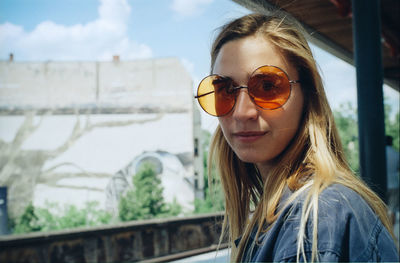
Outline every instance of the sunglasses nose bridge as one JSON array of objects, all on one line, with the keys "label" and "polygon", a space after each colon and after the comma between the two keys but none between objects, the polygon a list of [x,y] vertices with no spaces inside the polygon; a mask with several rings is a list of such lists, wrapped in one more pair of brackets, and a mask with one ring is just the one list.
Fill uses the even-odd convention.
[{"label": "sunglasses nose bridge", "polygon": [[[238,86],[240,87],[235,87],[235,91],[239,91],[236,94],[235,99],[235,103],[233,107],[234,108],[237,110],[239,108],[240,108],[239,111],[241,111],[244,109],[249,109],[247,108],[251,105],[256,106],[254,99],[251,94],[250,94],[247,86]],[[247,89],[242,91],[245,93],[247,93],[248,94],[243,94],[241,97],[240,94],[242,89]]]},{"label": "sunglasses nose bridge", "polygon": [[250,96],[249,91],[247,86],[237,86],[236,88],[235,86],[233,90],[234,92],[239,91],[236,93],[236,97],[237,97],[242,89],[247,89],[247,92]]},{"label": "sunglasses nose bridge", "polygon": [[235,100],[237,100],[237,96],[238,98],[240,92],[242,89],[246,89],[247,90],[243,92],[246,92],[252,102],[255,103],[253,97],[249,91],[249,90],[248,86],[237,86],[239,87],[235,87],[234,90],[235,91],[239,91],[236,93]]}]

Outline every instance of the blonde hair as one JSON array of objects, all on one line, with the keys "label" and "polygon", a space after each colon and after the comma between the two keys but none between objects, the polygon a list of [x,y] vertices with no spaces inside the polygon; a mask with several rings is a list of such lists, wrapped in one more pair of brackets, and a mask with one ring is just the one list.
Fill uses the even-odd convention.
[{"label": "blonde hair", "polygon": [[[391,232],[391,226],[386,213],[386,208],[382,200],[361,181],[351,170],[346,160],[335,124],[334,119],[325,94],[321,78],[311,51],[299,25],[292,19],[278,15],[251,14],[235,20],[223,27],[214,42],[211,53],[211,70],[213,69],[218,53],[227,42],[255,35],[262,36],[279,49],[288,61],[298,72],[302,90],[305,99],[302,119],[296,134],[288,146],[275,160],[275,164],[264,181],[254,164],[242,162],[230,148],[219,126],[215,132],[210,147],[209,164],[215,161],[220,177],[225,197],[225,216],[221,241],[228,228],[230,243],[241,236],[241,241],[237,248],[232,244],[231,261],[239,262],[243,260],[243,255],[252,231],[257,226],[257,235],[278,218],[277,207],[284,189],[287,185],[294,192],[289,201],[293,200],[307,189],[307,193],[303,206],[297,248],[297,261],[302,256],[306,260],[304,249],[305,230],[308,219],[312,217],[312,250],[311,261],[317,260],[317,241],[318,199],[319,195],[325,188],[333,183],[339,183],[352,189],[363,197],[379,217],[387,229]],[[254,206],[254,211],[250,219],[250,210]]]}]

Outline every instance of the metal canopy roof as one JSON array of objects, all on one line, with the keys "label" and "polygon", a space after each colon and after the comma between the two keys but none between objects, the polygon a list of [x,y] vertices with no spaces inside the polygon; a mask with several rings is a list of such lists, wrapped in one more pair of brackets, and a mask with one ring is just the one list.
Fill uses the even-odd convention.
[{"label": "metal canopy roof", "polygon": [[[310,35],[309,40],[321,48],[346,61],[354,65],[353,56],[352,21],[351,0],[232,0],[256,12],[267,12],[279,9],[288,12],[300,22],[301,22]],[[384,82],[399,92],[400,74],[400,0],[381,0],[381,15],[382,37],[383,50],[382,55],[384,71]]]}]

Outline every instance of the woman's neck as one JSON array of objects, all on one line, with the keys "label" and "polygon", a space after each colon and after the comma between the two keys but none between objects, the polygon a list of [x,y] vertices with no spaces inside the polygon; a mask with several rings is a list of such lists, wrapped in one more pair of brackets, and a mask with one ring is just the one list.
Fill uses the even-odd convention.
[{"label": "woman's neck", "polygon": [[256,166],[264,182],[265,182],[266,179],[273,166],[270,162],[266,163],[257,163]]}]

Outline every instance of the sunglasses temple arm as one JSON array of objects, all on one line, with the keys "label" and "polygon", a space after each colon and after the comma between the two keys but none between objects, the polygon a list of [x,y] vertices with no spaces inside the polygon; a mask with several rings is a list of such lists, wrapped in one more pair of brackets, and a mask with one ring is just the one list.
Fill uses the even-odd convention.
[{"label": "sunglasses temple arm", "polygon": [[212,93],[214,93],[214,91],[209,91],[211,92],[207,92],[207,93],[196,96],[194,98],[198,99],[198,98],[208,95]]}]

